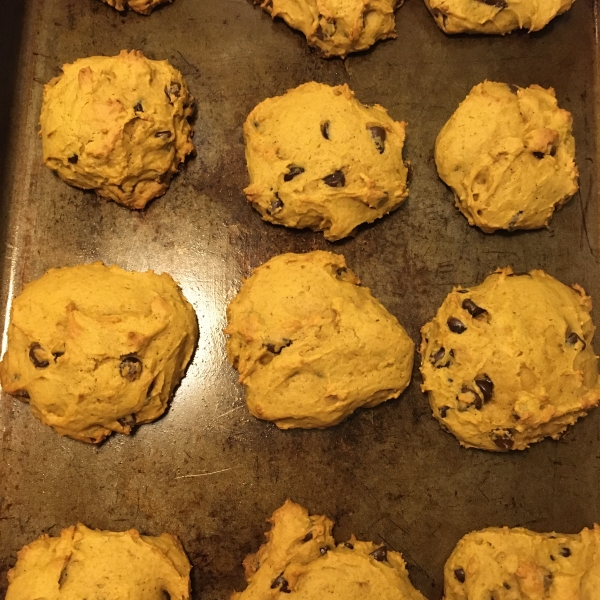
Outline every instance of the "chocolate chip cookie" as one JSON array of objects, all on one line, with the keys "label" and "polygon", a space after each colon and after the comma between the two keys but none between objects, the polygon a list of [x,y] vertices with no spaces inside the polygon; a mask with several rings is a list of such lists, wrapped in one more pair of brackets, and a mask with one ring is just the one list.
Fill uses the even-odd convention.
[{"label": "chocolate chip cookie", "polygon": [[397,320],[372,295],[369,289],[360,286],[358,277],[347,267],[343,256],[321,251],[302,254],[284,254],[275,257],[256,269],[227,308],[227,358],[239,372],[239,380],[246,387],[246,402],[251,413],[258,418],[273,421],[279,428],[324,428],[338,423],[359,407],[374,407],[389,399],[398,397],[409,383],[413,364],[414,344]]},{"label": "chocolate chip cookie", "polygon": [[439,133],[435,148],[435,158],[439,176],[454,192],[456,205],[472,225],[476,225],[487,233],[499,230],[532,229],[547,226],[555,210],[578,191],[578,172],[575,162],[575,143],[572,133],[572,116],[567,110],[559,109],[553,88],[545,89],[535,85],[513,91],[507,84],[486,81],[474,87]]},{"label": "chocolate chip cookie", "polygon": [[557,439],[568,427],[600,402],[600,384],[598,380],[597,358],[591,345],[594,329],[590,315],[591,300],[579,285],[568,287],[538,269],[519,276],[507,268],[497,270],[479,285],[467,288],[457,287],[447,296],[434,319],[422,328],[421,356],[422,390],[428,393],[434,417],[465,446],[495,451],[520,450],[548,436]]},{"label": "chocolate chip cookie", "polygon": [[129,434],[134,426],[153,421],[163,414],[174,389],[182,377],[197,342],[198,328],[195,313],[172,278],[166,274],[128,272],[118,267],[96,263],[50,270],[41,278],[26,285],[13,303],[9,328],[7,350],[0,364],[0,381],[4,390],[29,403],[34,415],[61,434],[84,442],[97,443],[113,432]]},{"label": "chocolate chip cookie", "polygon": [[45,85],[40,121],[44,163],[62,179],[71,185],[88,190],[133,209],[142,209],[151,200],[164,194],[186,156],[195,151],[192,142],[193,129],[190,120],[194,111],[194,101],[181,74],[166,61],[149,60],[140,51],[124,51],[117,56],[92,56],[62,66],[62,73]]},{"label": "chocolate chip cookie", "polygon": [[249,555],[244,561],[245,575],[248,585],[244,592],[234,593],[230,600],[266,600],[290,598],[301,598],[305,600],[321,600],[326,597],[347,600],[425,600],[423,596],[412,586],[401,554],[388,549],[385,545],[358,541],[353,535],[348,542],[336,544],[331,534],[333,523],[328,517],[310,515],[306,509],[288,500],[284,505],[275,511],[269,521],[272,525],[272,530],[266,533],[267,542],[261,546],[257,553]]},{"label": "chocolate chip cookie", "polygon": [[187,600],[191,598],[189,573],[191,566],[177,537],[164,533],[156,537],[140,535],[136,530],[121,532],[93,530],[79,524],[63,530],[58,538],[43,535],[19,551],[16,565],[9,572],[6,600],[29,600],[33,599],[58,600],[124,600]]}]

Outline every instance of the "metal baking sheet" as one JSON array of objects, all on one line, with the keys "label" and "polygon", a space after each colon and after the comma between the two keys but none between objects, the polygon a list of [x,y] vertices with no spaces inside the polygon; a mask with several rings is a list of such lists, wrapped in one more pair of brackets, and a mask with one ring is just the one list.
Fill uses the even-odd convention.
[{"label": "metal baking sheet", "polygon": [[[178,0],[148,17],[118,13],[97,0],[26,0],[14,9],[3,2],[1,126],[9,124],[9,96],[13,99],[9,133],[0,144],[5,156],[1,203],[0,305],[4,332],[11,298],[48,268],[98,260],[132,269],[171,272],[197,310],[202,335],[195,358],[166,416],[129,437],[115,436],[97,448],[63,438],[33,418],[27,406],[4,394],[0,406],[0,595],[19,548],[45,531],[52,534],[80,520],[91,527],[120,530],[133,527],[153,535],[166,530],[180,537],[193,564],[194,598],[221,600],[244,585],[241,561],[263,541],[264,519],[288,497],[337,520],[336,534],[341,541],[353,532],[360,538],[384,542],[405,556],[413,583],[431,600],[442,597],[442,565],[459,537],[473,529],[496,524],[573,532],[600,520],[600,411],[595,411],[570,429],[562,441],[545,441],[524,452],[496,454],[464,449],[433,420],[416,370],[410,388],[399,400],[357,413],[338,426],[322,431],[284,431],[248,416],[239,384],[224,355],[225,307],[251,269],[279,252],[327,249],[343,253],[354,270],[417,341],[420,330],[454,284],[474,284],[498,266],[512,265],[518,271],[541,267],[566,283],[579,282],[600,303],[598,255],[596,72],[598,10],[595,1],[581,0],[539,34],[516,33],[505,37],[444,36],[419,0],[409,0],[397,13],[398,37],[345,60],[323,60],[307,46],[302,36],[244,0]],[[312,79],[329,84],[348,83],[361,101],[385,105],[394,118],[408,121],[406,154],[414,169],[409,199],[399,210],[341,243],[327,243],[320,234],[266,225],[246,202],[241,190],[247,182],[241,126],[248,112],[261,100]],[[197,155],[174,180],[168,193],[143,212],[133,212],[64,184],[42,165],[37,125],[43,84],[57,74],[61,65],[82,56],[117,53],[124,48],[138,48],[152,58],[169,60],[183,73],[198,100]],[[561,105],[573,112],[581,190],[555,217],[547,231],[487,235],[471,227],[454,207],[450,192],[437,178],[432,149],[438,131],[472,86],[487,78],[526,86],[532,83],[554,87]]]}]

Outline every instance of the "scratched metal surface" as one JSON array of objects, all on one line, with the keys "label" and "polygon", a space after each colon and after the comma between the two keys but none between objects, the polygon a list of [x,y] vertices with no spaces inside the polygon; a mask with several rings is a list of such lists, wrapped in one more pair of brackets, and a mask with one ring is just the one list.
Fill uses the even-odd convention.
[{"label": "scratched metal surface", "polygon": [[[511,264],[517,271],[541,267],[567,283],[579,282],[600,302],[598,268],[598,215],[594,183],[596,123],[594,113],[595,6],[582,0],[540,34],[501,37],[447,37],[439,31],[420,0],[410,0],[397,12],[398,38],[345,61],[323,60],[307,47],[302,37],[243,0],[179,0],[150,16],[120,15],[97,0],[29,0],[16,85],[9,158],[2,196],[1,306],[6,309],[23,284],[53,267],[100,259],[130,269],[167,271],[175,277],[198,312],[201,337],[196,357],[166,416],[129,437],[115,436],[98,448],[59,437],[32,417],[27,406],[4,394],[0,404],[0,595],[19,548],[37,536],[81,521],[93,527],[117,530],[134,527],[151,535],[166,531],[179,535],[193,564],[194,598],[222,599],[243,586],[241,559],[261,544],[265,518],[288,497],[336,520],[339,540],[351,534],[383,542],[404,553],[413,583],[431,600],[441,597],[443,563],[459,537],[476,527],[506,525],[573,532],[600,520],[599,460],[600,412],[596,411],[572,428],[561,442],[545,441],[524,452],[500,455],[463,449],[432,420],[417,374],[401,399],[357,414],[327,431],[282,431],[248,416],[235,374],[224,359],[224,308],[250,270],[276,253],[322,248],[342,252],[354,270],[417,340],[419,327],[430,318],[454,283],[475,283],[496,267]],[[266,225],[247,204],[241,191],[246,181],[241,124],[255,103],[311,79],[332,84],[347,82],[363,102],[384,104],[393,117],[409,121],[406,153],[415,168],[409,199],[398,211],[346,241],[330,245],[319,235]],[[37,125],[43,84],[58,73],[60,65],[85,55],[117,53],[121,48],[138,48],[153,58],[169,59],[185,76],[200,105],[195,139],[199,154],[172,183],[170,191],[140,214],[64,185],[41,165]],[[548,231],[486,235],[470,227],[453,206],[450,193],[437,178],[431,152],[437,132],[472,86],[485,79],[555,87],[561,105],[573,112],[582,191],[556,215]],[[15,13],[0,24],[8,31],[20,26]],[[12,52],[2,62],[14,68],[19,54]]]}]

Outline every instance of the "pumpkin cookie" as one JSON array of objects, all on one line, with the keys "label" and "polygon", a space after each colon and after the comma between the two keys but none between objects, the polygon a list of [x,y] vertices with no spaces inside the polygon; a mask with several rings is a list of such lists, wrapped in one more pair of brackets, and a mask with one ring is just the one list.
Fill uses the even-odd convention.
[{"label": "pumpkin cookie", "polygon": [[302,507],[288,500],[284,505],[274,512],[269,521],[272,525],[271,531],[266,533],[267,541],[256,553],[250,555],[244,560],[245,574],[248,585],[245,591],[233,594],[230,600],[259,600],[286,599],[321,600],[325,597],[348,600],[425,600],[423,596],[412,586],[401,554],[387,549],[385,545],[359,541],[352,536],[348,542],[336,545],[331,533],[333,522],[324,516],[312,516]]},{"label": "pumpkin cookie", "polygon": [[244,191],[248,199],[266,221],[295,228],[308,228],[323,232],[327,240],[338,240],[352,234],[360,224],[372,222],[397,208],[407,196],[407,167],[402,158],[406,124],[392,120],[384,108],[378,106],[366,107],[357,100],[347,85],[332,87],[314,82],[310,82],[289,91],[285,95],[264,100],[250,113],[244,125],[247,164],[251,183]]},{"label": "pumpkin cookie", "polygon": [[115,57],[97,56],[81,59],[62,67],[63,73],[45,85],[40,121],[44,163],[70,185],[94,191],[99,195],[134,209],[143,209],[149,201],[165,193],[172,178],[187,155],[195,151],[192,142],[193,129],[189,121],[194,111],[194,102],[180,73],[166,61],[148,60],[140,51],[123,51]]},{"label": "pumpkin cookie", "polygon": [[8,347],[0,365],[0,381],[5,391],[29,402],[34,415],[59,433],[84,442],[97,443],[113,432],[129,434],[135,425],[153,421],[164,413],[174,388],[182,377],[197,342],[198,328],[195,313],[171,277],[166,274],[128,272],[118,267],[96,263],[50,270],[41,278],[26,285],[13,304],[8,332]]},{"label": "pumpkin cookie", "polygon": [[398,397],[410,381],[413,362],[414,344],[397,320],[372,295],[368,288],[360,287],[358,277],[347,268],[343,256],[321,251],[304,254],[284,254],[273,258],[255,270],[227,308],[227,354],[230,362],[240,373],[239,381],[246,386],[246,399],[249,410],[256,417],[274,422],[279,428],[324,428],[338,423],[359,407],[373,407],[389,399]]},{"label": "pumpkin cookie", "polygon": [[597,359],[591,344],[595,329],[590,318],[591,300],[580,286],[568,287],[541,271],[535,270],[523,275],[515,275],[510,268],[497,270],[479,285],[469,288],[457,287],[447,296],[434,319],[422,328],[421,356],[422,390],[428,393],[434,417],[465,446],[497,451],[520,450],[548,436],[557,439],[568,427],[600,402],[600,385],[598,380]]},{"label": "pumpkin cookie", "polygon": [[578,172],[575,162],[575,143],[572,133],[572,118],[569,112],[558,107],[553,89],[544,89],[536,85],[514,91],[506,84],[486,81],[474,87],[439,133],[435,148],[435,158],[439,177],[454,190],[456,205],[472,225],[476,225],[488,233],[500,229],[532,229],[547,226],[556,208],[562,206],[578,189]]}]

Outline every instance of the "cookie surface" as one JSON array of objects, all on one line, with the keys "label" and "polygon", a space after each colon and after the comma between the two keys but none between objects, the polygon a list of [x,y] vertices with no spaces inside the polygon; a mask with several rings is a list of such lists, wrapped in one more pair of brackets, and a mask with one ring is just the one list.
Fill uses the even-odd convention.
[{"label": "cookie surface", "polygon": [[288,500],[284,505],[274,512],[269,521],[273,528],[265,534],[267,539],[256,554],[250,555],[244,560],[245,574],[248,585],[245,591],[233,594],[231,600],[269,600],[276,598],[315,600],[326,598],[350,600],[426,600],[410,583],[404,560],[400,554],[375,543],[358,541],[353,537],[347,542],[336,545],[331,533],[333,522],[324,516],[312,516],[302,507]]},{"label": "cookie surface", "polygon": [[448,34],[463,33],[503,34],[519,29],[526,29],[530,32],[539,30],[546,26],[552,19],[568,10],[575,0],[424,0],[439,27]]},{"label": "cookie surface", "polygon": [[337,240],[352,234],[358,225],[372,222],[397,208],[407,196],[407,167],[402,158],[406,123],[393,121],[382,106],[366,107],[357,100],[347,85],[332,87],[311,81],[289,91],[282,96],[267,99],[255,107],[243,124],[250,184],[244,191],[248,200],[266,221],[296,228],[308,228],[323,232],[328,240]]},{"label": "cookie surface", "polygon": [[474,87],[439,133],[435,148],[435,158],[439,176],[454,192],[456,205],[472,225],[476,225],[487,233],[500,229],[532,229],[547,226],[555,210],[566,202],[578,190],[578,172],[575,162],[575,143],[572,133],[572,118],[569,112],[558,107],[553,88],[544,89],[536,85],[519,89],[514,93],[507,84],[486,81]]},{"label": "cookie surface", "polygon": [[194,111],[194,102],[180,73],[166,61],[148,60],[140,51],[124,51],[115,57],[97,56],[81,59],[62,67],[62,73],[45,86],[40,121],[44,163],[70,185],[94,191],[99,195],[134,209],[142,209],[151,200],[165,193],[173,176],[187,155],[194,151],[192,141],[193,129],[189,121]]},{"label": "cookie surface", "polygon": [[584,529],[578,534],[542,534],[521,528],[490,528],[470,533],[461,539],[446,563],[444,571],[445,587],[445,600],[535,600],[597,600],[600,596],[600,529],[596,524],[593,529]]},{"label": "cookie surface", "polygon": [[256,0],[273,18],[280,17],[291,27],[301,31],[306,37],[309,45],[318,48],[325,57],[343,57],[350,53],[367,49],[379,40],[396,37],[394,11],[402,4],[402,0]]},{"label": "cookie surface", "polygon": [[129,9],[144,15],[149,15],[154,9],[160,5],[172,2],[174,0],[103,0],[104,2],[120,11],[124,11]]},{"label": "cookie surface", "polygon": [[246,388],[246,402],[251,413],[258,418],[273,421],[280,428],[322,428],[338,423],[359,407],[373,407],[389,399],[398,397],[410,381],[413,362],[414,344],[397,320],[372,295],[368,288],[360,287],[358,278],[347,267],[343,256],[321,251],[304,254],[284,254],[275,257],[256,269],[227,308],[228,326],[227,357],[240,374],[239,380]]},{"label": "cookie surface", "polygon": [[516,275],[508,268],[499,270],[489,276],[479,285],[466,289],[457,287],[447,296],[434,319],[422,328],[421,356],[422,390],[428,393],[434,417],[465,446],[497,451],[524,449],[547,436],[557,439],[567,427],[599,403],[600,397],[596,356],[591,345],[594,329],[590,316],[591,300],[580,286],[568,287],[541,271],[533,271],[524,275]]},{"label": "cookie surface", "polygon": [[116,532],[93,530],[79,524],[61,531],[60,537],[42,536],[19,551],[17,563],[8,573],[9,586],[5,600],[29,600],[34,599],[55,600],[122,600],[126,597],[130,600],[186,600],[190,598],[190,564],[178,539],[166,533],[156,537],[140,535],[137,531]]},{"label": "cookie surface", "polygon": [[153,421],[164,413],[174,388],[182,377],[198,340],[198,327],[194,311],[170,276],[166,274],[128,272],[118,267],[96,263],[50,270],[41,278],[26,285],[13,304],[8,332],[8,347],[0,365],[0,380],[5,391],[28,401],[35,416],[61,434],[84,442],[98,443],[113,431],[128,434],[135,425]]}]

